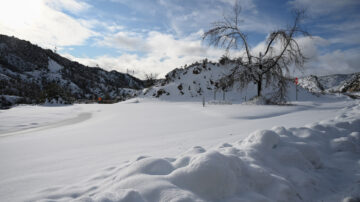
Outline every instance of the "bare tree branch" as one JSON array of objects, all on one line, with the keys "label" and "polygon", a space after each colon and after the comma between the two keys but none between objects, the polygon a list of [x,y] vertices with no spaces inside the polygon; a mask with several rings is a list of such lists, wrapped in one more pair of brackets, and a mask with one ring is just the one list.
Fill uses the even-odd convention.
[{"label": "bare tree branch", "polygon": [[229,18],[225,16],[223,17],[223,21],[216,22],[211,24],[211,28],[203,34],[203,41],[207,38],[209,39],[209,44],[212,45],[224,48],[228,51],[229,49],[238,47],[238,43],[242,43],[245,47],[247,58],[249,63],[251,63],[251,56],[249,47],[246,36],[240,29],[239,24],[241,22],[240,17],[241,8],[238,2],[236,2],[233,11],[233,15]]},{"label": "bare tree branch", "polygon": [[240,28],[240,22],[241,24],[240,16],[241,8],[238,1],[237,1],[233,9],[232,15],[228,16],[224,15],[223,20],[211,24],[211,28],[203,34],[203,40],[208,39],[210,45],[225,48],[226,52],[232,49],[238,49],[241,44],[245,50],[247,61],[236,65],[232,71],[221,79],[220,82],[223,85],[233,85],[235,81],[240,83],[240,87],[244,87],[251,82],[255,82],[258,87],[258,96],[261,96],[261,91],[263,87],[263,81],[267,86],[274,83],[279,86],[277,96],[281,96],[278,100],[283,100],[285,95],[287,82],[284,76],[289,74],[291,65],[294,64],[298,68],[302,67],[306,59],[302,52],[300,47],[296,39],[297,36],[310,36],[309,33],[302,29],[300,25],[305,13],[305,10],[298,10],[294,12],[294,20],[293,24],[285,29],[281,29],[271,32],[266,40],[266,44],[264,52],[260,52],[258,57],[253,55],[248,42],[247,36]]}]

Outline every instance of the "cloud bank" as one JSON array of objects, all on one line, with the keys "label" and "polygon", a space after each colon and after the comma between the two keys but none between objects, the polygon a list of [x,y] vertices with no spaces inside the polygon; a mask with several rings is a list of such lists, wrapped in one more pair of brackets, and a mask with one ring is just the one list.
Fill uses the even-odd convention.
[{"label": "cloud bank", "polygon": [[[99,66],[106,69],[122,71],[133,70],[140,78],[146,73],[158,73],[162,76],[173,69],[206,58],[217,61],[226,51],[207,46],[201,39],[202,31],[209,28],[210,23],[219,20],[230,12],[236,0],[167,1],[163,0],[141,0],[137,1],[127,0],[96,1],[74,0],[7,0],[0,6],[0,28],[1,34],[13,35],[30,41],[46,48],[57,48],[62,55],[90,66]],[[305,74],[349,73],[359,71],[360,27],[359,1],[353,0],[338,1],[334,0],[293,0],[283,4],[279,4],[249,0],[242,0],[242,30],[247,33],[254,51],[260,51],[263,46],[266,35],[272,30],[285,26],[291,16],[282,13],[288,13],[291,8],[308,8],[309,19],[304,22],[313,34],[313,38],[299,38],[299,43],[303,48],[303,52],[309,59],[305,66]],[[241,55],[241,50],[232,52],[232,56]]]}]

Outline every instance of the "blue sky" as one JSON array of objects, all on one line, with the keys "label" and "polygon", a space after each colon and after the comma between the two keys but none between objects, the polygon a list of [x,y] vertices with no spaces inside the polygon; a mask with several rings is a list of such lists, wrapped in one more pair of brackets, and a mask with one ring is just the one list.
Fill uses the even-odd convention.
[{"label": "blue sky", "polygon": [[[94,66],[98,65],[104,69],[121,71],[134,70],[136,76],[142,77],[146,73],[158,73],[162,76],[173,69],[206,58],[217,61],[220,56],[224,54],[224,50],[207,46],[201,39],[202,33],[210,28],[210,23],[221,19],[223,15],[229,15],[236,0],[62,0],[0,0],[0,33],[15,36],[32,42],[46,48],[55,49],[62,55],[87,65]],[[275,29],[284,27],[292,21],[291,9],[304,7],[307,11],[307,18],[303,21],[303,25],[311,34],[313,38],[303,37],[298,39],[304,53],[309,59],[305,66],[304,74],[311,74],[322,75],[336,73],[350,73],[360,71],[360,0],[271,0],[239,0],[242,10],[241,17],[243,21],[241,27],[247,35],[251,45],[256,50],[261,49],[262,43],[269,32]],[[232,54],[242,54],[238,51]],[[299,75],[301,71],[293,73]]]}]

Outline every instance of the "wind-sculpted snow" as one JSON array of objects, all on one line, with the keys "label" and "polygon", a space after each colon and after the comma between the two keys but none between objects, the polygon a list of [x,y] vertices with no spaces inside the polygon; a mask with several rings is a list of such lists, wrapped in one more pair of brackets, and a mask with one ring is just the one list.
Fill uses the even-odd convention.
[{"label": "wind-sculpted snow", "polygon": [[30,201],[107,201],[140,202],[175,201],[282,201],[340,201],[347,197],[359,197],[360,191],[360,170],[359,166],[360,148],[360,108],[358,103],[343,110],[343,113],[329,121],[323,121],[298,128],[275,127],[270,130],[255,131],[244,139],[234,142],[221,144],[217,147],[207,150],[198,146],[191,149],[176,158],[161,158],[142,156],[133,161],[118,167],[109,167],[87,181],[71,186],[50,188],[37,193]]}]

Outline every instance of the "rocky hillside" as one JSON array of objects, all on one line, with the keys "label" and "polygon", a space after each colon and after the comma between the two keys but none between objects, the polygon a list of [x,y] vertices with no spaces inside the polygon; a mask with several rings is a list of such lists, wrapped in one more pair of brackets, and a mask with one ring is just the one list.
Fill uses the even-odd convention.
[{"label": "rocky hillside", "polygon": [[339,74],[324,76],[316,76],[312,75],[305,77],[299,79],[299,83],[303,88],[307,89],[312,92],[317,93],[346,93],[359,92],[360,90],[360,73],[355,73],[351,74]]},{"label": "rocky hillside", "polygon": [[345,80],[342,84],[339,89],[340,92],[351,92],[349,93],[356,92],[360,92],[360,73],[355,73],[357,74],[353,74],[350,79]]},{"label": "rocky hillside", "polygon": [[324,91],[324,87],[323,86],[320,82],[318,77],[313,75],[312,75],[302,78],[299,79],[299,85],[308,90],[311,92],[318,93],[320,93]]},{"label": "rocky hillside", "polygon": [[118,99],[122,100],[134,95],[137,90],[143,88],[143,81],[129,75],[113,71],[109,72],[97,67],[88,67],[60,56],[52,51],[43,49],[26,41],[4,35],[0,35],[0,101],[1,105],[8,105],[12,103],[33,103],[56,102],[63,102],[68,103],[85,99],[96,99],[98,96],[106,99]]}]

